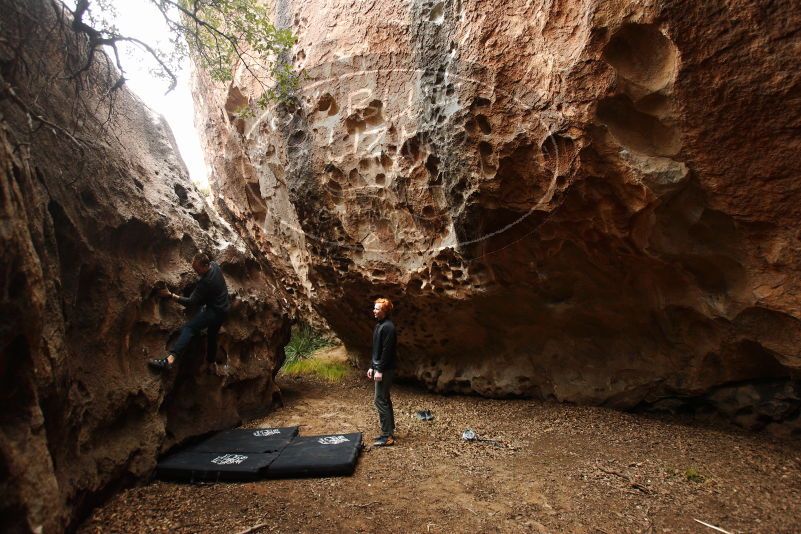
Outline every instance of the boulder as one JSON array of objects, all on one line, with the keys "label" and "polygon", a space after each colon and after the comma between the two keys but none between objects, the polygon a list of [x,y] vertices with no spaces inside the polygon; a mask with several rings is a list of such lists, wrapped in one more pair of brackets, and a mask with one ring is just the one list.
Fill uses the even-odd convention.
[{"label": "boulder", "polygon": [[[117,76],[106,57],[98,53],[94,67],[77,79],[67,77],[81,58],[81,43],[47,1],[18,3],[2,1],[0,5],[0,69],[2,88],[0,103],[0,289],[0,429],[0,529],[4,532],[59,532],[76,524],[89,509],[120,486],[140,480],[151,472],[160,453],[189,437],[233,426],[247,418],[265,413],[279,394],[274,381],[289,334],[291,307],[261,255],[254,255],[204,200],[189,179],[167,124],[124,88],[109,92]],[[164,356],[169,342],[192,312],[157,296],[159,286],[187,292],[196,276],[189,265],[194,254],[200,250],[210,252],[222,266],[234,302],[219,338],[218,367],[204,365],[204,338],[197,341],[172,373],[158,374],[147,369],[147,359]]]},{"label": "boulder", "polygon": [[795,385],[801,365],[801,235],[797,228],[801,207],[801,154],[798,150],[801,18],[792,1],[711,3],[491,0],[487,1],[361,2],[278,2],[275,22],[293,30],[299,39],[289,60],[304,74],[293,103],[261,109],[254,104],[264,88],[241,65],[233,82],[222,86],[197,73],[195,93],[220,209],[248,242],[277,256],[276,265],[296,287],[296,301],[307,303],[328,322],[358,362],[366,363],[372,329],[370,300],[381,295],[395,300],[401,374],[437,391],[532,397],[631,408],[669,398],[692,399],[727,384],[766,380]]}]

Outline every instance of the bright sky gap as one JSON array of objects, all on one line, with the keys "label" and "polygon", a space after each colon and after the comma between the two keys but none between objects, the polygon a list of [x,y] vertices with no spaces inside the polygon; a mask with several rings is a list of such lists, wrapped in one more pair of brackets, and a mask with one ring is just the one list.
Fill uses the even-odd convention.
[{"label": "bright sky gap", "polygon": [[[208,169],[205,163],[198,133],[194,123],[194,106],[190,86],[190,66],[188,58],[183,60],[180,72],[175,73],[178,78],[178,84],[172,92],[165,94],[169,86],[169,81],[156,78],[149,72],[154,63],[146,53],[133,50],[129,47],[120,47],[123,64],[126,72],[127,86],[145,102],[151,109],[165,118],[170,126],[177,142],[180,154],[187,166],[191,180],[203,189],[208,188]],[[149,43],[168,43],[169,31],[161,15],[149,1],[114,0],[117,16],[115,23],[123,35],[135,37]]]}]

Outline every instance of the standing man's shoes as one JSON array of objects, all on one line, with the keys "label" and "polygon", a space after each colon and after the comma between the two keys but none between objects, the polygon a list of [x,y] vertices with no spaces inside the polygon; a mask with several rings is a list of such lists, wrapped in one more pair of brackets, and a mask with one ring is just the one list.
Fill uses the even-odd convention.
[{"label": "standing man's shoes", "polygon": [[375,440],[372,446],[378,447],[391,446],[395,445],[395,440],[394,436],[390,435],[391,436],[382,436]]},{"label": "standing man's shoes", "polygon": [[174,364],[169,361],[167,357],[157,359],[153,359],[148,361],[148,366],[153,369],[159,371],[168,371],[173,368]]}]

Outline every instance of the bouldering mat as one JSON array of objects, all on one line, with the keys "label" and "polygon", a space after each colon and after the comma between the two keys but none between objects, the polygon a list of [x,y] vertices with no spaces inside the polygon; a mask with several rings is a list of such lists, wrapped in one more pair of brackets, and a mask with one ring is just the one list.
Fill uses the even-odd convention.
[{"label": "bouldering mat", "polygon": [[315,477],[349,475],[353,473],[359,453],[362,447],[362,433],[351,433],[349,434],[339,434],[297,437],[285,448],[281,452],[277,459],[271,463],[265,474],[269,477]]},{"label": "bouldering mat", "polygon": [[263,453],[280,451],[290,443],[298,434],[298,426],[280,428],[260,428],[246,429],[240,428],[223,431],[215,434],[186,450],[193,452],[216,452],[239,453]]},{"label": "bouldering mat", "polygon": [[280,452],[258,453],[237,453],[233,452],[221,453],[182,451],[170,455],[160,461],[157,466],[157,477],[165,479],[195,481],[242,480],[251,480],[262,478],[269,465],[279,456]]}]

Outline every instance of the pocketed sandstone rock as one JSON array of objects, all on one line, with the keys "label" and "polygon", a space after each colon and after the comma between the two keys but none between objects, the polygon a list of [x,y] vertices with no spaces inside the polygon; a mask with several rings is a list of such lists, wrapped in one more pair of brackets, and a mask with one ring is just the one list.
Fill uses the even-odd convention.
[{"label": "pocketed sandstone rock", "polygon": [[[45,126],[31,134],[26,114],[8,98],[0,100],[0,198],[3,206],[0,224],[0,316],[0,423],[0,530],[7,532],[61,532],[116,488],[147,476],[160,453],[188,437],[238,424],[242,419],[265,413],[278,393],[273,378],[283,359],[283,345],[288,341],[290,308],[283,292],[262,260],[252,254],[205,202],[189,180],[167,125],[124,88],[115,93],[111,121],[104,126],[108,101],[98,99],[113,83],[100,56],[82,92],[64,75],[65,63],[79,46],[66,27],[57,32],[49,2],[29,2],[24,6],[36,22],[22,29],[13,15],[18,7],[0,1],[0,20],[5,43],[26,36],[23,58],[16,58],[2,45],[3,76],[27,103],[41,90],[35,109],[86,142],[74,143],[64,132]],[[205,339],[198,340],[173,374],[157,375],[147,369],[146,359],[165,355],[168,340],[187,318],[181,307],[159,298],[154,287],[165,284],[177,292],[196,278],[189,263],[198,250],[210,251],[221,265],[233,297],[232,311],[219,337],[219,352],[228,364],[222,376],[203,369]]]}]

